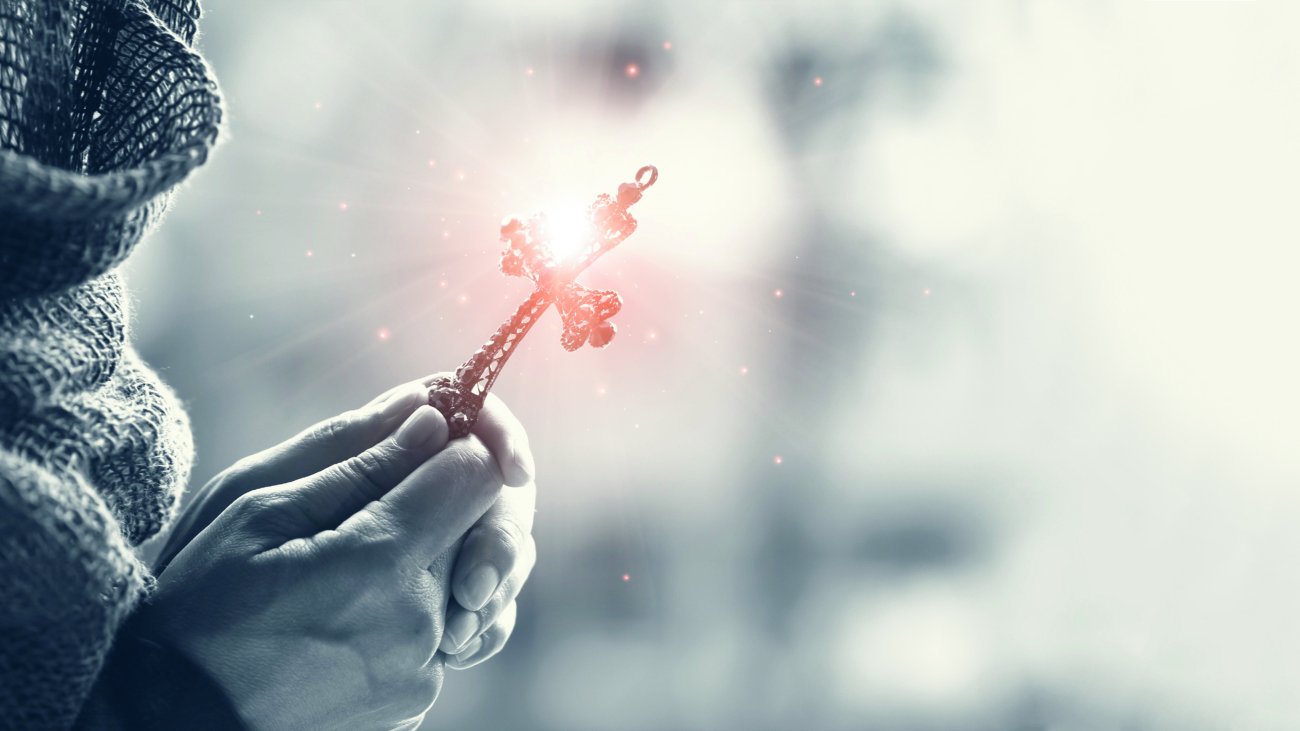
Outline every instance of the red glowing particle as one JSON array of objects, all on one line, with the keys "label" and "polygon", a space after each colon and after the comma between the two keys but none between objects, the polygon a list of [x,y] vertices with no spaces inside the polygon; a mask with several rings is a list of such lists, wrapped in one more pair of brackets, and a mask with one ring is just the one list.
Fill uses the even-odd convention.
[{"label": "red glowing particle", "polygon": [[775,291],[775,296],[779,298],[783,296],[783,294],[782,290],[778,289],[776,290]]},{"label": "red glowing particle", "polygon": [[662,47],[666,50],[671,50],[672,48],[672,43],[669,41],[665,41]]},{"label": "red glowing particle", "polygon": [[530,76],[534,74],[534,69],[530,67],[527,67],[525,73]]},{"label": "red glowing particle", "polygon": [[748,371],[747,367],[741,367],[740,370],[740,374],[745,375]]},{"label": "red glowing particle", "polygon": [[635,77],[639,74],[639,70],[637,66],[633,64],[627,65],[626,72],[627,76],[631,77]]},{"label": "red glowing particle", "polygon": [[385,340],[389,337],[389,332],[385,329],[381,328],[378,332],[378,336],[381,340]]},{"label": "red glowing particle", "polygon": [[436,167],[437,163],[435,159],[430,159],[428,162],[428,166],[431,167]]},{"label": "red glowing particle", "polygon": [[630,580],[630,575],[625,573],[622,577],[622,581],[626,582]]},{"label": "red glowing particle", "polygon": [[778,465],[782,463],[782,457],[778,455],[774,457],[774,463]]},{"label": "red glowing particle", "polygon": [[818,77],[814,79],[814,84],[817,86],[821,86],[823,82],[822,83],[822,78]]},{"label": "red glowing particle", "polygon": [[851,291],[851,296],[856,296],[856,292],[855,291]]},{"label": "red glowing particle", "polygon": [[339,205],[339,210],[343,211],[347,209],[347,205],[346,202],[341,202]]},{"label": "red glowing particle", "polygon": [[307,250],[306,255],[309,258],[313,256],[313,251],[311,250]]},{"label": "red glowing particle", "polygon": [[597,389],[597,393],[602,396],[606,394],[606,390],[605,387],[598,387]]},{"label": "red glowing particle", "polygon": [[463,294],[460,298],[461,303],[462,302],[466,302],[467,301],[467,297],[464,295]]},{"label": "red glowing particle", "polygon": [[924,295],[928,295],[927,296],[931,293],[931,290],[927,288],[927,289],[924,290]]},{"label": "red glowing particle", "polygon": [[320,109],[322,105],[319,102],[314,104],[316,109]]}]

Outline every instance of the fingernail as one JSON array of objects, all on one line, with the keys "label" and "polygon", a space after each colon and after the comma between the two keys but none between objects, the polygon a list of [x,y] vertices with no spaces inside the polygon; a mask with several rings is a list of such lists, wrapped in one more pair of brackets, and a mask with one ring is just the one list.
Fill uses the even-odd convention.
[{"label": "fingernail", "polygon": [[450,637],[453,646],[459,650],[476,632],[478,628],[478,616],[471,612],[463,612],[451,618],[448,623],[444,633]]},{"label": "fingernail", "polygon": [[394,438],[399,447],[406,449],[412,449],[423,444],[434,434],[441,416],[432,406],[422,405],[413,413],[397,431]]},{"label": "fingernail", "polygon": [[382,404],[380,412],[381,419],[389,419],[415,408],[420,404],[427,402],[427,390],[422,384],[414,383],[395,394],[387,401]]},{"label": "fingernail", "polygon": [[470,659],[482,648],[483,640],[481,636],[474,639],[475,640],[455,655],[458,661],[466,661]]},{"label": "fingernail", "polygon": [[527,481],[532,481],[535,476],[535,466],[530,449],[526,446],[521,447],[516,443],[512,443],[511,447],[513,458],[516,464],[527,476]]},{"label": "fingernail", "polygon": [[466,608],[476,611],[482,607],[496,592],[500,583],[500,575],[496,568],[490,563],[483,563],[471,570],[462,583],[463,592],[466,600],[469,604]]}]

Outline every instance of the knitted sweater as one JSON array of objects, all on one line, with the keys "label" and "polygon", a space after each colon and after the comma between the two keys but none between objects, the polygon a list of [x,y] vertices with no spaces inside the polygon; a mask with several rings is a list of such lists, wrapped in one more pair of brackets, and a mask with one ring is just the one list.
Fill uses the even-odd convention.
[{"label": "knitted sweater", "polygon": [[204,719],[231,718],[223,698],[182,658],[130,631],[128,618],[153,581],[132,549],[168,524],[189,473],[192,448],[186,415],[172,395],[128,345],[128,303],[116,268],[163,213],[171,190],[204,161],[217,139],[222,112],[216,82],[192,46],[199,13],[196,0],[0,0],[0,728],[46,729],[202,727]]}]

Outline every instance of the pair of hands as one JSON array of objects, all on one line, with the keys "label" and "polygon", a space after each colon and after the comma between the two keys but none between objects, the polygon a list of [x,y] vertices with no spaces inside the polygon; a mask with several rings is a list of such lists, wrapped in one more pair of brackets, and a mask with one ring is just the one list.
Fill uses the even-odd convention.
[{"label": "pair of hands", "polygon": [[437,697],[445,666],[464,669],[498,653],[514,628],[515,598],[535,563],[533,462],[523,428],[499,399],[490,395],[470,437],[449,442],[445,419],[426,402],[430,377],[388,391],[364,407],[326,421],[273,448],[240,461],[209,483],[180,519],[158,559],[158,588],[142,612],[157,640],[175,647],[203,668],[220,684],[251,729],[414,729]]}]

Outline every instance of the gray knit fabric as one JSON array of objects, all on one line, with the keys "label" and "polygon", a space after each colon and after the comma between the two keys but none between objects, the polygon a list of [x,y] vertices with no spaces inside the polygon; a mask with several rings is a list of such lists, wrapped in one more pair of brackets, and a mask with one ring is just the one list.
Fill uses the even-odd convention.
[{"label": "gray knit fabric", "polygon": [[192,450],[187,418],[174,397],[129,347],[127,301],[116,268],[166,209],[170,190],[203,162],[216,141],[222,112],[215,80],[193,46],[199,9],[195,0],[0,0],[0,728],[63,729],[71,727],[103,664],[116,630],[153,580],[131,549],[167,525],[188,475]]}]

